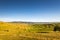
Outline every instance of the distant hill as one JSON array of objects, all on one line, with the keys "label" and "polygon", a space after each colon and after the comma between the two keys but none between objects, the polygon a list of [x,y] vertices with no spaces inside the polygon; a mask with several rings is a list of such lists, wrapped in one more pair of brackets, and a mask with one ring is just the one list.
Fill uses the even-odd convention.
[{"label": "distant hill", "polygon": [[[31,22],[19,21],[13,21],[11,22],[7,22],[10,23],[22,23],[33,24],[55,24],[59,23],[60,25],[60,22]],[[0,21],[0,22],[4,22],[5,21]]]},{"label": "distant hill", "polygon": [[[23,22],[23,21],[13,21],[13,22],[11,22],[11,23],[27,23],[27,24],[57,24],[58,23],[60,24],[60,22]],[[10,23],[10,22],[9,23]]]}]

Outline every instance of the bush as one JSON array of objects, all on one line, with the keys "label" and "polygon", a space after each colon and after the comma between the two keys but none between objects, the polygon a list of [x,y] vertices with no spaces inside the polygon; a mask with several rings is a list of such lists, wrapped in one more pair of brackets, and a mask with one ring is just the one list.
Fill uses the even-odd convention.
[{"label": "bush", "polygon": [[55,26],[54,29],[54,31],[60,31],[60,27],[59,26]]}]

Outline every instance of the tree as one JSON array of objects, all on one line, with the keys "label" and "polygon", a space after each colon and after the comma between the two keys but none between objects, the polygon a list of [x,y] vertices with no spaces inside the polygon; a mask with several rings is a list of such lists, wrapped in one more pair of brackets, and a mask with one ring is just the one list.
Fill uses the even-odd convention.
[{"label": "tree", "polygon": [[55,26],[54,29],[54,31],[60,31],[60,27],[59,26]]}]

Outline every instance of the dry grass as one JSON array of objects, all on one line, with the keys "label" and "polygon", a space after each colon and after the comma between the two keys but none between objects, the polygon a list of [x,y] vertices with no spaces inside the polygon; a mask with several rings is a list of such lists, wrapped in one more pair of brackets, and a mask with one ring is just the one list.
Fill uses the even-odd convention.
[{"label": "dry grass", "polygon": [[42,33],[34,32],[37,30],[32,31],[34,30],[30,30],[33,28],[27,24],[21,23],[0,23],[0,40],[60,40],[60,32],[55,32],[51,31],[47,33]]},{"label": "dry grass", "polygon": [[60,31],[59,33],[53,32],[49,32],[51,33],[32,33],[20,34],[20,36],[28,37],[31,38],[35,38],[39,40],[60,40]]}]

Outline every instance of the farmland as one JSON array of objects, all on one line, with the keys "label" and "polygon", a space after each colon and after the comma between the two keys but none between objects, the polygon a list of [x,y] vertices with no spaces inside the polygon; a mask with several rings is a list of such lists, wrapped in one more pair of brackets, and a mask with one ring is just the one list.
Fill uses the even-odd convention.
[{"label": "farmland", "polygon": [[44,23],[41,24],[37,23],[33,24],[35,23],[20,23],[14,22],[16,23],[10,22],[0,22],[0,40],[60,40],[60,32],[58,31],[54,31],[54,28],[57,24],[60,28],[60,23],[50,23],[44,24],[46,23],[42,24]]}]

